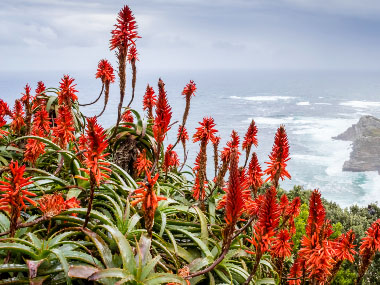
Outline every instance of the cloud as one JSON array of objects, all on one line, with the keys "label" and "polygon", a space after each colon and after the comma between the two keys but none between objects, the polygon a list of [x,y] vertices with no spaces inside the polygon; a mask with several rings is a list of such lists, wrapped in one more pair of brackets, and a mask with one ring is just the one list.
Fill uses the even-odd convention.
[{"label": "cloud", "polygon": [[[291,69],[345,69],[375,69],[380,59],[380,22],[374,15],[380,15],[380,2],[373,0],[314,0],[237,0],[233,1],[221,0],[217,1],[185,0],[140,0],[131,2],[130,6],[135,13],[141,37],[137,42],[140,55],[139,69],[216,68]],[[58,68],[93,69],[100,58],[107,58],[115,62],[114,53],[108,50],[110,34],[116,19],[117,13],[124,2],[119,0],[70,1],[56,0],[1,0],[0,5],[0,48],[3,59],[0,70],[49,70]]]}]

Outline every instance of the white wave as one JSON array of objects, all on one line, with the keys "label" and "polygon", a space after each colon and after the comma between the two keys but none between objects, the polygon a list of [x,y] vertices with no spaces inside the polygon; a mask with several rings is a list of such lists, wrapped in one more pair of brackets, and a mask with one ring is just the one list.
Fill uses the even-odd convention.
[{"label": "white wave", "polygon": [[316,105],[333,105],[330,103],[319,102],[317,103],[313,103]]},{"label": "white wave", "polygon": [[306,101],[304,101],[296,103],[296,105],[301,106],[306,106],[310,105],[310,102]]},{"label": "white wave", "polygon": [[380,102],[376,101],[347,101],[345,102],[341,102],[340,105],[344,106],[348,106],[356,108],[364,109],[376,107],[380,107]]},{"label": "white wave", "polygon": [[258,96],[246,97],[234,96],[230,96],[231,99],[238,99],[250,101],[272,101],[287,100],[291,100],[296,98],[297,97],[287,96]]}]

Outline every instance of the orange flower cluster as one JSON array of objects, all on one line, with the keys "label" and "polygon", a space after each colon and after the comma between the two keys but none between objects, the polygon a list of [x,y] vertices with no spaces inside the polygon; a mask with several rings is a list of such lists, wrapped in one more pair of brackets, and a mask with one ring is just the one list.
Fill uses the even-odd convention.
[{"label": "orange flower cluster", "polygon": [[109,178],[109,175],[105,173],[112,171],[106,166],[109,166],[109,163],[104,161],[105,157],[110,154],[107,153],[103,154],[103,151],[108,147],[108,143],[106,139],[106,135],[104,129],[97,124],[96,116],[91,118],[87,118],[86,135],[85,137],[82,137],[80,148],[83,152],[85,158],[84,162],[87,168],[81,170],[85,171],[91,178],[91,173],[95,180],[96,185],[99,186],[102,179],[105,178]]},{"label": "orange flower cluster", "polygon": [[42,137],[46,137],[46,136],[50,131],[50,124],[49,115],[46,110],[45,108],[41,108],[41,110],[37,111],[34,115],[33,123],[32,128],[32,133],[38,130],[42,130]]},{"label": "orange flower cluster", "polygon": [[[43,96],[46,89],[46,87],[42,81],[40,81],[37,83],[37,87],[35,90],[36,95],[35,96],[33,102],[32,110],[33,108],[33,110],[41,106],[45,106],[46,104],[46,99],[41,96]],[[43,109],[45,108],[41,108],[41,110]]]},{"label": "orange flower cluster", "polygon": [[246,135],[245,134],[244,140],[242,144],[242,149],[247,151],[248,155],[252,146],[253,145],[257,147],[258,143],[257,138],[257,134],[258,130],[256,125],[255,124],[254,120],[252,120],[248,128]]},{"label": "orange flower cluster", "polygon": [[70,110],[73,102],[77,100],[78,100],[78,98],[76,94],[78,92],[75,88],[76,84],[73,84],[73,83],[75,79],[70,77],[69,75],[64,75],[60,83],[60,90],[58,94],[58,101],[59,105],[65,105],[69,107]]},{"label": "orange flower cluster", "polygon": [[115,81],[115,77],[113,68],[109,61],[105,59],[103,59],[99,61],[97,71],[95,77],[95,78],[99,78],[103,81],[101,82],[106,85],[114,82]]},{"label": "orange flower cluster", "polygon": [[24,117],[23,117],[25,113],[24,112],[22,104],[20,100],[16,100],[15,103],[12,114],[12,121],[10,126],[13,133],[17,133],[18,135],[21,131],[21,129],[24,125],[25,127]]},{"label": "orange flower cluster", "polygon": [[128,123],[133,123],[134,119],[132,113],[130,109],[128,109],[123,113],[122,117],[122,121]]},{"label": "orange flower cluster", "polygon": [[172,115],[171,108],[167,100],[167,96],[164,85],[165,86],[164,82],[160,79],[158,84],[159,92],[158,98],[156,106],[156,115],[154,121],[153,130],[154,136],[157,142],[157,144],[161,145],[165,138],[166,134],[170,128],[169,126]]},{"label": "orange flower cluster", "polygon": [[56,120],[55,121],[56,125],[57,126],[52,128],[52,130],[53,142],[57,143],[60,147],[64,149],[69,142],[75,141],[75,137],[73,132],[75,131],[72,113],[71,114],[71,110],[67,105],[63,105],[58,108],[58,115]]},{"label": "orange flower cluster", "polygon": [[247,181],[249,188],[250,186],[255,197],[257,196],[258,189],[262,186],[263,182],[262,177],[263,175],[261,167],[258,161],[258,159],[256,154],[255,151],[252,155],[251,161],[250,161],[248,169],[248,177]]},{"label": "orange flower cluster", "polygon": [[70,199],[65,201],[62,195],[57,193],[55,194],[46,194],[41,197],[38,201],[39,206],[37,207],[40,209],[44,216],[51,217],[58,215],[63,211],[67,210],[67,209],[80,207],[80,202],[74,196]]},{"label": "orange flower cluster", "polygon": [[186,127],[182,127],[182,125],[179,125],[177,136],[177,138],[181,141],[183,145],[186,145],[186,141],[190,140],[189,139],[189,137]]},{"label": "orange flower cluster", "polygon": [[362,243],[360,247],[360,261],[358,273],[358,280],[357,284],[360,284],[360,281],[363,277],[367,270],[377,251],[380,251],[380,219],[376,220],[366,232],[366,236],[362,239]]},{"label": "orange flower cluster", "polygon": [[27,208],[25,201],[35,206],[36,202],[29,198],[28,196],[36,196],[36,194],[28,191],[24,188],[34,182],[30,181],[31,177],[23,178],[26,166],[19,166],[18,161],[12,161],[9,165],[10,172],[10,176],[4,178],[8,181],[0,181],[0,191],[5,193],[1,194],[2,198],[0,200],[0,210],[5,210],[11,212],[15,209],[17,213],[17,220],[20,214],[20,210]]},{"label": "orange flower cluster", "polygon": [[210,140],[212,142],[216,140],[215,133],[218,131],[214,128],[215,126],[214,119],[212,118],[205,117],[201,123],[199,121],[200,127],[198,127],[196,132],[193,136],[193,142],[197,142],[200,141],[200,151],[197,158],[196,165],[193,170],[196,174],[195,182],[193,188],[193,196],[197,199],[204,200],[205,194],[204,187],[206,180],[206,174],[207,152],[207,145]]},{"label": "orange flower cluster", "polygon": [[142,209],[144,213],[144,217],[145,227],[148,231],[148,235],[151,236],[152,234],[152,229],[154,221],[154,215],[156,210],[158,206],[158,202],[162,200],[166,200],[166,198],[164,197],[157,196],[154,188],[159,176],[158,172],[152,179],[150,172],[146,172],[147,183],[143,182],[137,182],[141,187],[133,192],[135,195],[131,197],[134,199],[130,204],[134,206],[141,202],[142,204]]},{"label": "orange flower cluster", "polygon": [[240,179],[240,175],[238,165],[239,159],[238,148],[233,148],[231,152],[230,165],[230,174],[226,196],[226,202],[225,213],[226,221],[228,225],[235,225],[238,220],[243,212],[244,208],[244,204],[242,184]]},{"label": "orange flower cluster", "polygon": [[[31,162],[33,166],[34,165],[39,156],[45,153],[45,144],[42,142],[36,139],[28,139],[27,141],[26,148],[24,154],[24,161]],[[40,137],[44,137],[44,131],[41,129],[33,129],[32,131],[32,135]]]},{"label": "orange flower cluster", "polygon": [[284,126],[280,126],[277,131],[274,143],[271,154],[269,156],[271,162],[265,162],[269,167],[263,172],[270,177],[265,180],[267,181],[271,180],[274,186],[277,188],[280,177],[283,181],[286,177],[290,179],[292,178],[286,169],[287,161],[290,160],[289,155],[289,145],[287,135]]},{"label": "orange flower cluster", "polygon": [[115,29],[111,31],[112,37],[110,41],[110,49],[112,50],[117,49],[126,51],[131,44],[135,45],[135,39],[139,38],[137,31],[137,25],[133,14],[129,7],[126,4],[120,11],[118,15],[117,22],[115,25]]},{"label": "orange flower cluster", "polygon": [[6,123],[6,120],[3,118],[6,116],[12,116],[12,114],[7,103],[6,103],[1,99],[0,98],[0,139],[3,135],[7,135],[9,133],[6,131],[1,129]]},{"label": "orange flower cluster", "polygon": [[135,45],[133,45],[129,50],[127,58],[128,62],[131,63],[139,60],[138,57],[138,55],[137,50]]},{"label": "orange flower cluster", "polygon": [[134,165],[137,170],[137,175],[140,176],[143,172],[147,172],[151,169],[152,165],[152,163],[146,156],[146,149],[143,149],[143,151],[139,153]]},{"label": "orange flower cluster", "polygon": [[180,164],[179,159],[177,154],[173,149],[172,151],[173,145],[171,144],[169,144],[165,153],[164,158],[163,170],[164,170],[166,174],[169,170],[178,167]]},{"label": "orange flower cluster", "polygon": [[183,95],[188,99],[189,97],[189,100],[191,96],[195,96],[195,92],[197,88],[196,89],[196,85],[193,80],[190,80],[190,81],[184,88],[182,92],[182,96]]},{"label": "orange flower cluster", "polygon": [[149,84],[148,83],[143,99],[143,110],[148,110],[148,118],[151,119],[153,118],[153,109],[156,105],[157,101],[157,98],[153,89],[153,87],[149,86]]}]

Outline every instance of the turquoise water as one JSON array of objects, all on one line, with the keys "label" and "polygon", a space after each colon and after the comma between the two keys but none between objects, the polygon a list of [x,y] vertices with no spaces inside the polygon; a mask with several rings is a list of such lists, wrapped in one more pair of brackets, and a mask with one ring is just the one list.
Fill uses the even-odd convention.
[{"label": "turquoise water", "polygon": [[[189,134],[193,134],[198,122],[205,116],[213,116],[222,139],[221,146],[225,143],[233,128],[243,137],[251,119],[255,120],[259,130],[259,147],[255,150],[263,167],[271,149],[276,128],[281,124],[285,124],[289,137],[291,157],[288,167],[293,180],[284,182],[280,185],[288,190],[296,184],[308,189],[319,188],[325,198],[335,201],[344,206],[355,204],[365,205],[380,200],[380,176],[375,172],[356,173],[342,172],[343,162],[348,159],[351,148],[350,143],[331,139],[345,130],[365,114],[380,116],[380,73],[370,72],[303,72],[213,71],[145,72],[138,70],[136,99],[132,107],[140,111],[142,98],[147,82],[156,88],[159,75],[166,84],[170,104],[173,108],[173,121],[181,118],[185,102],[180,93],[184,86],[191,78],[197,83],[198,91],[192,101],[188,124]],[[23,86],[28,83],[35,87],[37,81],[42,80],[49,86],[57,86],[62,73],[58,71],[47,73],[33,72],[26,74],[0,74],[0,97],[11,103],[22,91]],[[86,103],[96,98],[100,89],[100,82],[93,79],[93,73],[74,72],[69,74],[76,78],[80,103]],[[111,89],[111,100],[100,122],[109,127],[116,119],[116,112],[118,101],[118,87],[116,83]],[[95,114],[102,108],[102,102],[84,109],[86,116]],[[198,150],[198,145],[189,143],[189,162],[193,161]],[[170,133],[167,144],[175,141],[175,134]],[[126,101],[131,93],[128,89]],[[212,160],[210,147],[210,166]],[[177,150],[182,155],[182,149]]]}]

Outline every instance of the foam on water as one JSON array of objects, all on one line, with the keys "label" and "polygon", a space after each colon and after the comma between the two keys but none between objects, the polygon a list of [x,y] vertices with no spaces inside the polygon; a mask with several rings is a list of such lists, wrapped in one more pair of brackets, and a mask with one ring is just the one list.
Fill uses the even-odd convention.
[{"label": "foam on water", "polygon": [[304,101],[296,103],[296,105],[301,106],[309,106],[310,104],[310,102],[308,101]]},{"label": "foam on water", "polygon": [[296,98],[297,97],[287,96],[256,96],[246,97],[234,96],[230,96],[231,99],[237,99],[251,101],[264,101],[262,102],[268,101],[272,101],[287,100],[291,100]]},{"label": "foam on water", "polygon": [[348,106],[356,108],[364,109],[371,108],[375,108],[380,107],[380,102],[374,101],[344,101],[346,102],[341,102],[340,105],[344,106]]}]

